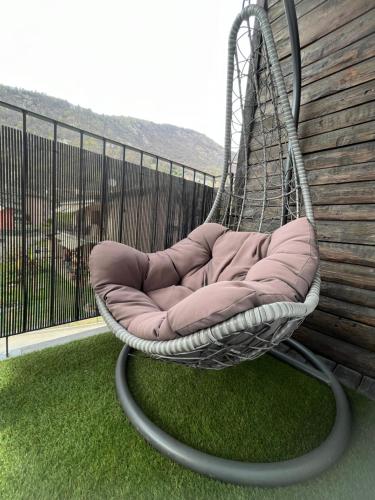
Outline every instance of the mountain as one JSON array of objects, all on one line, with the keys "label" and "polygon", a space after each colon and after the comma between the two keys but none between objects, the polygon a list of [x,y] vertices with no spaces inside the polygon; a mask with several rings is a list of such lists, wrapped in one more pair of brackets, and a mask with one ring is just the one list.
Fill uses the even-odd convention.
[{"label": "mountain", "polygon": [[[153,153],[215,175],[220,175],[223,158],[223,148],[207,136],[196,131],[167,124],[160,124],[149,121],[126,116],[113,116],[96,113],[89,109],[74,105],[64,100],[36,92],[8,86],[0,85],[0,100],[13,104],[80,128]],[[14,120],[16,119],[12,113],[0,108],[2,118],[6,114],[7,124],[15,126]],[[46,130],[49,125],[42,124],[33,119],[34,133],[42,133],[43,126]]]}]

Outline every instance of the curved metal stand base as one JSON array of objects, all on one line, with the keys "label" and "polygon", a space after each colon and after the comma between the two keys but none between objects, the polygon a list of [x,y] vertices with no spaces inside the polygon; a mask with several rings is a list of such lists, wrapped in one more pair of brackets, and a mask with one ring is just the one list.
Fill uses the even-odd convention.
[{"label": "curved metal stand base", "polygon": [[286,355],[278,352],[274,353],[275,357],[279,358],[306,372],[325,383],[331,388],[336,402],[336,418],[332,429],[326,440],[318,447],[302,456],[289,460],[272,463],[248,463],[216,457],[192,448],[180,442],[156,426],[141,410],[134,399],[129,389],[127,381],[127,367],[130,348],[125,346],[120,353],[116,368],[116,384],[118,397],[125,413],[134,426],[146,440],[163,454],[180,464],[197,472],[222,481],[243,485],[272,486],[288,485],[308,479],[317,475],[336,462],[345,450],[349,439],[350,431],[350,410],[346,396],[341,386],[333,375],[313,353],[294,340],[288,340],[287,343],[314,366],[308,365],[292,359]]}]

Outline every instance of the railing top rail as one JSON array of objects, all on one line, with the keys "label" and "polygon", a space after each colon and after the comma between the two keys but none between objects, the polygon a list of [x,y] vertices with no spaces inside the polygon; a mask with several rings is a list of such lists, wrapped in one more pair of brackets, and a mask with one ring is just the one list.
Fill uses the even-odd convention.
[{"label": "railing top rail", "polygon": [[141,154],[150,156],[154,158],[192,171],[211,178],[215,180],[216,176],[174,160],[169,159],[162,156],[130,145],[83,129],[38,113],[4,101],[0,100],[0,106],[10,109],[44,121],[48,122],[52,124],[93,138]]}]

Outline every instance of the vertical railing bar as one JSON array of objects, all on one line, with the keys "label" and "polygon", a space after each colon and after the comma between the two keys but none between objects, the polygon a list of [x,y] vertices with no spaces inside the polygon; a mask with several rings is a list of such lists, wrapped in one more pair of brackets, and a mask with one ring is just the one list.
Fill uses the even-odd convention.
[{"label": "vertical railing bar", "polygon": [[[69,177],[67,180],[65,177],[65,192],[68,200],[67,205],[69,211],[71,207],[72,199],[71,201],[72,194],[69,189],[69,179],[74,180],[74,187],[76,183],[76,179],[73,170],[74,161],[73,160],[73,146],[69,144],[67,146],[67,153],[69,173]],[[69,301],[69,314],[71,322],[74,318],[75,312],[75,304],[72,298],[72,289],[71,282],[66,281],[66,289],[67,297]],[[73,270],[73,252],[69,251],[70,265],[70,271],[71,275],[70,279],[72,280]],[[69,227],[66,220],[64,224],[64,229],[67,230],[67,226]],[[60,302],[60,306],[62,305]]]},{"label": "vertical railing bar", "polygon": [[57,123],[58,122],[54,121],[53,128],[53,146],[52,169],[52,216],[51,225],[52,237],[51,242],[52,246],[51,251],[51,264],[50,287],[51,294],[50,301],[50,320],[51,326],[54,322],[55,306],[56,278],[55,280],[56,266],[55,260],[56,258],[56,182],[57,160]]},{"label": "vertical railing bar", "polygon": [[150,156],[150,163],[148,168],[147,166],[147,184],[148,188],[147,201],[148,201],[147,208],[147,216],[148,220],[147,225],[147,232],[148,236],[147,241],[147,252],[152,252],[153,244],[153,219],[157,216],[153,210],[154,204],[154,200],[156,196],[155,187],[155,182],[156,178],[154,169],[153,168],[153,160],[156,160],[155,156]]},{"label": "vertical railing bar", "polygon": [[[75,184],[75,178],[72,173],[71,164],[71,153],[72,147],[68,144],[63,143],[61,146],[61,150],[64,151],[64,156],[63,161],[60,162],[60,166],[61,172],[60,171],[61,178],[63,185],[63,195],[66,208],[70,206],[68,204],[69,196],[69,191],[67,185],[70,179]],[[59,302],[59,317],[62,318],[63,314],[63,304],[68,304],[67,309],[67,315],[71,321],[73,319],[71,299],[71,278],[68,274],[68,279],[63,279],[63,284],[64,300]],[[66,230],[67,222],[66,220],[62,220],[61,228],[64,233]],[[65,258],[63,263],[61,264],[64,271],[66,271],[67,265]],[[64,165],[66,165],[66,169],[69,175],[64,175]],[[72,272],[72,267],[71,265],[69,271]],[[71,259],[71,253],[70,256]]]},{"label": "vertical railing bar", "polygon": [[[0,166],[1,182],[4,186],[8,195],[8,205],[10,205],[9,200],[13,201],[12,183],[11,172],[17,169],[15,168],[9,168],[11,147],[10,149],[7,139],[8,135],[6,127],[2,126],[0,131],[1,135],[1,145]],[[4,299],[6,296],[6,284],[9,283],[9,278],[11,267],[9,260],[6,266],[2,265],[1,272],[1,295],[3,299],[3,304],[7,303]],[[12,242],[10,244],[9,237],[2,239],[1,244],[2,255],[15,255],[14,248]],[[7,337],[10,330],[6,314],[0,314],[0,335],[5,331],[5,337]],[[14,222],[14,215],[12,211],[12,217]]]},{"label": "vertical railing bar", "polygon": [[195,227],[195,212],[196,186],[196,172],[194,169],[193,180],[194,185],[193,192],[193,199],[192,208],[191,225],[190,230],[194,229]]},{"label": "vertical railing bar", "polygon": [[[45,167],[46,159],[46,138],[40,138],[39,143],[39,163],[36,161],[35,168],[35,177],[37,180],[39,195],[43,194],[43,184],[42,177],[43,167]],[[47,314],[43,310],[43,305],[49,302],[46,300],[43,301],[39,299],[39,303],[38,305],[34,299],[35,319],[33,323],[32,329],[35,329],[39,325],[44,326]],[[45,289],[45,282],[46,274],[43,272],[41,276],[37,273],[38,278],[36,287],[37,289],[37,297],[39,298],[40,288]],[[41,200],[40,206],[37,209],[37,224],[41,229],[43,218],[44,204]],[[37,269],[38,267],[38,259],[35,255],[35,263]],[[38,168],[39,164],[41,168]]]},{"label": "vertical railing bar", "polygon": [[79,294],[80,290],[81,262],[81,252],[82,248],[81,241],[82,234],[83,204],[83,134],[84,133],[80,132],[79,162],[79,204],[77,220],[78,218],[77,236],[77,244],[76,273],[75,304],[75,316],[77,322],[79,320],[80,300]]},{"label": "vertical railing bar", "polygon": [[22,325],[22,330],[26,332],[27,322],[28,304],[27,281],[27,271],[26,267],[27,263],[27,247],[26,224],[26,199],[27,187],[28,165],[28,154],[27,147],[28,149],[27,130],[27,114],[25,110],[22,113],[23,148],[21,178],[21,210],[22,214],[21,229],[22,232],[21,241],[22,254],[21,281],[23,293],[23,302]]},{"label": "vertical railing bar", "polygon": [[[8,192],[10,192],[8,200],[13,201],[13,197],[11,177],[11,170],[9,167],[9,159],[11,150],[7,140],[7,127],[1,126],[1,153],[0,157],[1,165],[0,163],[1,180]],[[2,267],[1,278],[1,291],[2,297],[6,297],[6,285],[9,281],[10,267],[8,259],[8,265]],[[9,238],[2,239],[2,255],[15,255],[13,243],[11,241],[11,253],[10,250],[10,245]],[[5,336],[7,336],[10,330],[7,315],[3,314],[0,317],[0,328],[1,326],[0,334],[5,331]],[[18,287],[17,289],[17,295],[18,293]]]},{"label": "vertical railing bar", "polygon": [[[15,190],[11,188],[12,194],[11,199],[14,205],[19,193],[21,186],[21,177],[20,158],[22,164],[22,158],[18,131],[12,130],[7,126],[5,132],[6,136],[7,154],[6,153],[7,177],[8,181],[11,187],[13,179],[12,171],[16,171],[18,175],[18,180]],[[23,319],[22,317],[12,319],[12,315],[8,314],[5,322],[6,328],[6,332],[10,334],[13,325],[17,332],[18,333],[22,332],[21,324]],[[15,240],[9,242],[9,237],[5,248],[11,255],[18,256],[20,248],[19,247],[19,243]],[[5,284],[8,284],[13,273],[13,279],[17,276],[18,267],[14,266],[13,270],[7,265],[6,276],[6,280]],[[17,302],[22,302],[21,296],[23,292],[22,286],[17,285],[16,298]],[[23,137],[21,132],[21,141]],[[17,264],[19,263],[19,259],[17,259]]]},{"label": "vertical railing bar", "polygon": [[[31,225],[38,224],[37,214],[35,209],[36,205],[36,202],[33,191],[33,184],[35,173],[35,165],[39,159],[38,156],[38,144],[39,138],[30,132],[28,134],[28,184],[29,204],[27,211],[31,219]],[[35,320],[35,300],[32,300],[36,297],[37,291],[38,279],[33,279],[32,276],[33,271],[32,268],[32,262],[30,259],[30,255],[33,251],[33,245],[31,237],[27,246],[27,272],[28,308],[27,329],[28,331],[33,329],[33,324]]]},{"label": "vertical railing bar", "polygon": [[[87,166],[90,183],[92,186],[93,193],[93,197],[96,198],[97,195],[99,190],[98,189],[99,186],[96,185],[95,179],[98,178],[99,168],[98,169],[100,154],[94,153],[90,153],[90,160],[88,165]],[[96,231],[95,234],[95,244],[99,243],[98,242],[98,236],[99,236]],[[94,306],[95,306],[96,315],[99,315],[97,307],[95,302]],[[89,165],[91,167],[88,169]],[[97,224],[97,219],[96,222]]]},{"label": "vertical railing bar", "polygon": [[[28,165],[27,190],[28,196],[26,199],[26,211],[29,216],[29,224],[34,222],[35,213],[34,212],[34,208],[35,204],[32,195],[33,166],[34,167],[36,150],[34,142],[34,136],[29,132],[27,132],[27,145]],[[35,295],[35,280],[29,280],[32,274],[29,256],[29,247],[32,246],[32,239],[28,237],[27,230],[26,231],[27,242],[26,247],[26,285],[28,297],[27,306],[28,310],[26,331],[30,330],[30,323],[32,323],[33,317],[33,298]],[[29,123],[27,127],[29,130]]]},{"label": "vertical railing bar", "polygon": [[202,200],[201,209],[200,222],[201,224],[204,220],[203,217],[205,213],[205,208],[206,190],[206,175],[204,172],[203,177],[203,187]]},{"label": "vertical railing bar", "polygon": [[[39,173],[36,165],[42,165],[42,139],[31,132],[29,132],[28,150],[29,162],[29,185],[28,185],[30,197],[32,201],[30,208],[30,211],[32,219],[32,224],[40,228],[40,223],[41,201],[38,207],[35,195],[37,191],[36,186],[39,186]],[[31,268],[37,266],[35,252],[35,248],[32,239],[30,238],[29,245],[28,280],[29,306],[28,331],[33,330],[38,323],[39,317],[36,297],[38,297],[40,286],[40,275]]]},{"label": "vertical railing bar", "polygon": [[[29,149],[31,144],[31,154],[29,153],[29,191],[31,194],[33,202],[33,222],[40,229],[42,207],[42,203],[40,200],[39,207],[35,199],[36,194],[41,194],[38,189],[40,185],[40,168],[36,167],[38,166],[42,167],[44,158],[43,157],[43,139],[30,132]],[[32,269],[29,275],[29,279],[33,272],[36,274],[29,282],[29,290],[32,289],[31,293],[29,293],[30,301],[29,300],[30,306],[29,307],[30,315],[28,327],[29,330],[34,330],[41,319],[39,314],[40,308],[41,310],[40,304],[39,292],[42,285],[40,275],[35,269],[38,265],[33,242],[31,240],[31,251],[33,258],[29,265],[34,266],[34,271]],[[30,163],[30,156],[32,160]]]},{"label": "vertical railing bar", "polygon": [[[50,235],[50,230],[47,225],[49,219],[51,222],[51,228],[52,226],[51,210],[53,193],[52,192],[53,160],[53,138],[46,138],[45,142],[46,144],[46,171],[49,175],[45,174],[46,178],[45,192],[49,194],[44,205],[44,219],[45,223],[44,232],[45,245],[43,245],[43,259],[49,262],[51,248],[49,247],[48,243]],[[44,326],[51,326],[50,321],[51,308],[50,310],[51,294],[50,281],[48,273],[45,273],[44,280],[44,284],[49,293],[45,300],[46,308],[49,312],[44,314]]]},{"label": "vertical railing bar", "polygon": [[[55,311],[55,317],[58,321],[62,321],[62,315],[61,313],[62,307],[61,303],[63,303],[67,311],[69,309],[68,302],[66,297],[67,281],[65,278],[67,265],[66,265],[64,252],[61,247],[61,257],[63,258],[57,260],[59,267],[59,272],[61,272],[62,279],[61,281],[60,296],[59,300],[56,304]],[[66,204],[66,184],[65,182],[66,176],[62,175],[63,170],[62,169],[67,162],[67,145],[59,142],[58,147],[59,154],[57,158],[57,177],[60,181],[59,198],[62,202]],[[57,233],[62,232],[65,228],[65,222],[61,216],[58,216],[56,222],[56,227]],[[68,311],[66,315],[68,316]]]},{"label": "vertical railing bar", "polygon": [[[71,254],[71,260],[72,264],[71,269],[74,276],[74,287],[72,293],[72,308],[71,315],[73,321],[76,317],[76,294],[77,282],[76,277],[77,265],[77,258],[73,259],[74,255],[74,250]],[[72,179],[75,175],[77,170],[77,157],[75,147],[74,145],[70,145],[70,161],[71,173]],[[69,189],[69,184],[68,186],[68,190],[70,201],[69,207],[70,207],[72,213],[74,213],[74,206],[76,203],[76,199],[72,195]],[[78,225],[73,224],[72,231],[75,231],[76,227],[78,231]],[[79,167],[78,169],[78,192],[79,190]]]},{"label": "vertical railing bar", "polygon": [[169,246],[170,242],[169,234],[170,228],[170,204],[171,200],[172,184],[172,173],[173,165],[172,161],[170,161],[169,176],[170,176],[169,183],[168,199],[167,206],[167,213],[166,228],[164,246],[166,248]]},{"label": "vertical railing bar", "polygon": [[[48,137],[44,139],[45,146],[44,167],[44,171],[42,171],[42,183],[44,178],[44,193],[50,195],[46,197],[45,202],[43,205],[43,213],[41,221],[44,222],[44,229],[43,234],[45,243],[48,239],[49,235],[49,230],[46,224],[49,218],[51,211],[49,205],[52,201],[51,184],[52,186],[52,165],[51,160],[53,159],[53,155],[51,155],[51,148],[53,148],[53,143]],[[43,273],[43,287],[49,291],[48,295],[44,300],[46,312],[41,311],[41,314],[44,319],[43,326],[45,327],[50,326],[49,316],[50,314],[50,300],[51,292],[49,280],[49,273]],[[48,245],[43,244],[41,249],[43,258],[49,263]]]},{"label": "vertical railing bar", "polygon": [[159,158],[160,157],[156,156],[156,170],[155,168],[156,175],[155,173],[156,179],[156,189],[154,205],[154,217],[153,224],[152,245],[152,252],[156,251],[155,250],[155,248],[156,230],[158,217],[157,216],[157,210],[159,202],[159,187],[160,189],[159,182]]},{"label": "vertical railing bar", "polygon": [[[66,159],[59,158],[58,121],[52,120],[54,139],[36,136],[30,132],[32,125],[28,111],[22,112],[22,136],[20,131],[14,153],[19,173],[10,173],[15,193],[14,197],[22,211],[21,236],[18,244],[12,241],[11,246],[19,245],[20,266],[19,297],[20,310],[16,320],[19,326],[15,329],[25,331],[31,328],[63,323],[82,316],[83,299],[87,292],[82,290],[82,278],[87,255],[83,243],[85,239],[85,211],[91,185],[85,173],[85,167],[88,156],[83,148],[85,133],[81,130],[79,149],[75,146],[70,146]],[[163,206],[167,213],[165,240],[165,246],[169,246],[177,237],[181,237],[191,220],[195,224],[200,210],[201,217],[206,208],[210,190],[206,184],[209,175],[204,174],[202,207],[196,206],[197,196],[196,176],[199,171],[169,160],[169,178],[166,176],[163,192]],[[151,244],[149,234],[152,230],[151,250],[163,243],[159,239],[157,211],[161,203],[161,183],[160,156],[149,155],[156,159],[155,180],[146,178],[148,164],[145,159],[145,152],[141,151],[140,184],[137,211],[137,245]],[[73,231],[77,236],[78,243],[75,275],[66,286],[66,300],[59,300],[58,295],[65,285],[58,280],[63,267],[63,260],[59,258],[58,232],[61,224],[61,230]],[[50,265],[48,272],[39,277],[31,275],[31,266],[28,262],[28,256],[34,260],[34,244],[32,256],[27,249],[32,241],[27,216],[31,210],[32,218],[40,226],[41,234],[50,237],[50,251],[47,258]],[[99,181],[95,176],[91,181],[96,183],[96,193],[101,189],[100,240],[108,236],[108,216],[112,217],[108,197],[112,196],[108,182],[113,166],[106,154],[107,141],[103,139],[103,157],[98,156],[98,167]],[[126,161],[127,146],[122,145],[122,161],[117,164],[123,167],[122,175],[115,174],[121,183],[121,188],[115,192],[121,196],[119,206],[120,212],[115,218],[120,227],[115,232],[121,241],[126,237],[127,176]],[[59,200],[66,202],[68,213],[73,213],[76,199],[80,208],[76,227],[67,221],[59,223]],[[188,171],[194,173],[194,201],[192,210],[187,202],[192,196]],[[70,178],[77,187],[77,165],[79,159],[79,189],[73,194]],[[49,297],[39,297],[42,288],[51,290]],[[60,183],[60,160],[62,164],[62,172],[68,179]],[[41,202],[34,202],[29,198],[41,194]],[[43,225],[46,219],[50,219],[51,231]],[[182,169],[182,179],[175,171],[175,165]],[[45,188],[51,193],[50,199],[45,197]],[[9,317],[6,321],[12,323],[13,319]],[[101,164],[103,176],[100,180]],[[145,206],[144,194],[148,202]],[[155,188],[154,194],[148,191]],[[43,242],[41,250],[45,248]]]},{"label": "vertical railing bar", "polygon": [[[36,296],[39,300],[39,304],[34,298],[33,304],[34,312],[34,320],[30,329],[32,330],[37,328],[37,324],[43,326],[47,313],[44,313],[43,306],[49,303],[45,300],[41,301],[40,292],[40,288],[44,289],[44,283],[46,275],[45,273],[41,273],[36,272],[38,278],[32,281],[36,282]],[[41,196],[43,192],[42,174],[46,159],[46,139],[40,136],[36,158],[39,156],[39,163],[37,159],[34,166],[35,172],[35,178],[37,181],[37,186],[33,189]],[[39,206],[36,207],[36,212],[35,216],[37,225],[40,228],[40,232],[42,232],[43,211],[44,205],[43,201],[41,201]],[[35,253],[35,248],[33,245],[33,250],[36,270],[38,268],[38,259]],[[36,137],[34,133],[34,137]]]},{"label": "vertical railing bar", "polygon": [[[3,157],[5,153],[4,149],[3,132],[3,126],[0,126],[0,186],[4,186],[4,189],[7,189],[6,177],[6,170],[3,163]],[[7,272],[9,264],[5,267],[4,265],[1,266],[0,285],[0,296],[2,299],[3,305],[5,305],[5,286],[4,282],[5,272]],[[7,331],[4,325],[5,321],[5,314],[0,314],[0,339],[3,333],[7,336]],[[2,256],[6,255],[6,248],[8,239],[2,238],[0,242]]]},{"label": "vertical railing bar", "polygon": [[122,169],[121,190],[121,196],[120,211],[119,232],[118,241],[122,243],[123,231],[124,208],[125,188],[125,175],[126,165],[125,161],[126,151],[126,146],[123,147],[122,164]]},{"label": "vertical railing bar", "polygon": [[[86,288],[82,279],[83,273],[83,267],[86,262],[84,260],[86,248],[86,243],[85,239],[86,235],[86,190],[87,186],[86,171],[87,160],[89,151],[83,149],[83,143],[82,146],[82,158],[80,161],[82,165],[80,169],[82,172],[82,198],[81,223],[81,233],[82,243],[80,247],[79,260],[79,266],[80,288],[80,300],[79,307],[82,303],[82,298],[85,298]],[[83,315],[80,314],[80,318],[82,319]],[[86,315],[83,317],[88,317]]]},{"label": "vertical railing bar", "polygon": [[211,176],[213,177],[212,184],[211,196],[210,203],[210,207],[211,207],[215,198],[215,190],[216,182],[216,178],[215,176]]},{"label": "vertical railing bar", "polygon": [[[42,137],[40,144],[40,164],[41,168],[38,168],[38,162],[36,166],[39,176],[38,182],[38,186],[41,186],[41,190],[39,187],[39,194],[45,194],[45,188],[47,188],[47,180],[48,178],[45,170],[48,159],[48,139]],[[39,327],[36,325],[47,326],[49,320],[48,316],[49,306],[49,300],[46,296],[43,301],[39,300],[39,305],[34,306],[37,312],[37,321],[33,328]],[[41,205],[38,209],[38,223],[39,227],[42,227],[45,215],[46,207],[46,203],[41,202]],[[41,279],[38,275],[39,286],[38,287],[38,296],[41,287],[46,290],[46,282],[48,275],[47,273],[42,273]],[[43,245],[41,245],[40,251],[43,252]],[[35,261],[38,261],[37,257]]]},{"label": "vertical railing bar", "polygon": [[[12,171],[17,169],[18,179],[16,189],[12,190],[12,200],[15,206],[21,188],[22,166],[23,157],[21,156],[23,135],[14,130],[13,131],[7,126],[7,156],[8,178],[9,183],[12,184]],[[23,317],[19,316],[18,321],[12,319],[12,315],[9,314],[6,322],[7,326],[7,333],[10,333],[13,325],[18,333],[22,332],[22,325]],[[7,243],[7,250],[18,257],[20,248],[19,241],[14,240],[11,244]],[[23,291],[22,286],[17,285],[16,301],[23,304],[22,297]],[[9,283],[13,273],[13,279],[17,276],[16,265],[12,273],[11,269],[7,268],[7,279],[6,283]],[[17,257],[17,264],[19,264],[19,260]]]},{"label": "vertical railing bar", "polygon": [[[30,132],[29,139],[29,191],[32,201],[32,210],[33,224],[40,228],[40,219],[42,208],[41,209],[42,202],[38,203],[35,198],[35,194],[40,194],[37,189],[40,185],[39,173],[36,165],[43,165],[42,148],[42,138]],[[40,319],[39,314],[38,300],[34,300],[38,296],[41,285],[39,273],[32,270],[30,266],[37,267],[37,260],[35,254],[35,247],[31,238],[29,244],[31,248],[29,255],[32,256],[31,262],[29,261],[29,280],[28,284],[29,294],[29,307],[28,330],[34,330]],[[34,272],[36,276],[32,276]]]},{"label": "vertical railing bar", "polygon": [[[14,165],[17,169],[19,174],[18,178],[17,187],[14,193],[14,200],[15,202],[21,192],[21,214],[22,212],[22,193],[23,171],[23,132],[19,131],[13,130],[12,134],[14,139],[13,138],[12,143],[11,154],[14,155]],[[24,303],[23,298],[23,291],[22,280],[19,287],[18,285],[17,289],[17,299],[22,305],[22,315],[20,314],[18,319],[17,326],[19,333],[23,332],[23,307]],[[12,250],[14,249],[18,257],[20,250],[22,251],[22,242],[16,241],[11,246]],[[13,323],[9,320],[8,327]],[[12,161],[9,165],[13,165]],[[22,228],[22,221],[21,223],[21,230]],[[17,261],[19,264],[19,259]],[[18,162],[16,159],[17,156]],[[21,259],[22,261],[22,254]],[[21,272],[22,274],[22,267]]]},{"label": "vertical railing bar", "polygon": [[180,225],[179,223],[180,228],[179,239],[180,239],[185,236],[186,236],[186,216],[185,218],[186,212],[185,206],[186,202],[185,197],[186,196],[185,177],[185,168],[183,165],[182,170],[182,179],[183,177],[182,184],[182,197],[181,208],[180,208],[182,216],[182,220],[180,220]]},{"label": "vertical railing bar", "polygon": [[[67,189],[67,176],[63,175],[64,171],[64,165],[66,166],[68,173],[70,179],[74,182],[74,178],[70,172],[70,146],[62,142],[59,146],[60,151],[59,162],[59,169],[60,177],[62,185],[62,191],[61,196],[64,201],[65,206],[67,206],[67,198],[68,194]],[[70,296],[69,292],[70,284],[68,280],[69,276],[68,275],[68,279],[63,279],[62,284],[62,288],[63,300],[58,302],[58,312],[59,320],[63,319],[62,318],[63,304],[65,305],[67,311],[66,315],[70,318],[70,302],[69,298]],[[61,262],[61,270],[63,275],[67,274],[67,264],[65,258]],[[66,220],[60,218],[60,229],[63,233],[66,229]],[[64,258],[65,256],[63,252]]]},{"label": "vertical railing bar", "polygon": [[[56,211],[60,200],[63,194],[62,187],[58,182],[59,163],[61,165],[61,156],[62,152],[61,145],[60,146],[56,140],[56,151],[57,149],[56,158]],[[55,288],[59,287],[59,294],[62,295],[64,290],[62,284],[58,285],[61,280],[60,276],[63,276],[63,259],[59,259],[56,251],[55,258]],[[56,301],[55,299],[54,310],[54,318],[55,324],[62,320],[55,315],[58,310],[56,307]],[[56,225],[55,232],[55,241],[58,230],[58,225],[57,214],[54,216],[56,217],[55,224]],[[54,244],[57,246],[57,243]]]},{"label": "vertical railing bar", "polygon": [[136,248],[138,249],[139,240],[140,222],[141,203],[143,203],[143,151],[141,151],[140,164],[140,170],[139,189],[139,193],[137,203],[136,227]]},{"label": "vertical railing bar", "polygon": [[102,195],[101,206],[100,229],[100,241],[102,241],[104,234],[105,212],[106,208],[107,184],[107,173],[106,150],[106,139],[103,139],[102,163],[102,190],[101,197]]}]

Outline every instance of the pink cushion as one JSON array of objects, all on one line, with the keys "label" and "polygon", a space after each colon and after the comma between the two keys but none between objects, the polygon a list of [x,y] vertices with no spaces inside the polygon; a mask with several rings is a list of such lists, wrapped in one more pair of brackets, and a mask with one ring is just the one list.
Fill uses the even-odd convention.
[{"label": "pink cushion", "polygon": [[167,250],[147,255],[120,243],[105,241],[94,247],[90,257],[91,282],[96,292],[105,302],[114,317],[134,335],[148,339],[168,340],[180,335],[186,335],[221,322],[240,312],[265,304],[280,301],[303,301],[307,293],[317,269],[319,259],[314,230],[306,218],[300,218],[276,230],[272,235],[250,232],[233,232],[218,224],[202,224],[186,238]]}]

